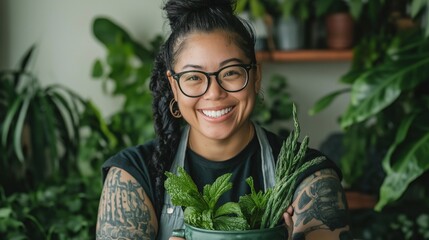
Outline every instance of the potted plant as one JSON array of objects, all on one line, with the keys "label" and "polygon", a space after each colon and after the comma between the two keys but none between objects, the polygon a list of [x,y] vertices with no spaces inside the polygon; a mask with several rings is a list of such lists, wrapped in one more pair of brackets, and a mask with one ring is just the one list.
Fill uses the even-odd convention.
[{"label": "potted plant", "polygon": [[305,21],[308,20],[311,14],[311,1],[305,0],[279,0],[278,3],[279,14],[276,20],[276,32],[277,48],[281,50],[292,50],[299,49],[304,47],[305,37]]},{"label": "potted plant", "polygon": [[256,36],[255,50],[259,51],[268,50],[272,50],[276,47],[273,38],[273,11],[275,8],[275,0],[238,0],[236,7],[236,12],[244,19],[250,22],[254,28]]},{"label": "potted plant", "polygon": [[[416,24],[410,29],[398,29],[396,22],[382,13],[389,10],[392,2],[370,1],[366,4],[373,4],[372,12],[362,11],[361,23],[370,28],[357,44],[351,70],[340,79],[342,83],[349,85],[348,88],[336,91],[319,100],[312,109],[312,113],[318,112],[327,106],[339,95],[346,92],[350,94],[350,101],[346,110],[341,116],[339,121],[344,133],[342,145],[345,153],[341,157],[341,166],[345,180],[350,188],[357,188],[362,180],[375,179],[370,189],[366,186],[366,190],[371,192],[379,199],[375,207],[377,219],[385,219],[383,225],[390,226],[385,234],[400,234],[391,228],[399,218],[413,219],[411,233],[401,232],[403,239],[418,239],[428,232],[415,219],[424,219],[423,213],[429,210],[428,195],[425,185],[429,171],[429,131],[427,123],[429,122],[429,73],[429,31],[420,27],[421,16],[428,8],[427,4],[423,4],[419,1],[407,1],[413,10],[411,16]],[[401,205],[413,206],[413,208],[405,208]],[[390,216],[389,218],[377,217],[383,215]],[[380,171],[371,171],[379,167]],[[369,20],[373,24],[368,26]],[[376,224],[372,219],[371,224]]]},{"label": "potted plant", "polygon": [[84,100],[71,90],[61,85],[55,84],[47,86],[42,86],[37,78],[27,67],[33,55],[36,46],[32,46],[23,58],[17,70],[8,70],[0,71],[0,134],[1,138],[0,145],[0,168],[8,171],[2,171],[1,178],[1,184],[7,192],[12,191],[27,190],[32,188],[39,183],[49,178],[67,175],[68,171],[76,166],[76,158],[78,151],[80,137],[79,126],[79,115],[85,104]]},{"label": "potted plant", "polygon": [[324,1],[314,1],[315,8],[315,12],[316,18],[322,18],[324,23],[325,29],[326,44],[328,48],[333,49],[346,49],[351,47],[353,43],[354,37],[354,18],[359,16],[362,5],[362,1],[330,0]]},{"label": "potted plant", "polygon": [[117,151],[125,146],[141,143],[151,139],[154,135],[152,116],[152,106],[149,104],[141,104],[152,102],[152,96],[148,85],[153,65],[153,61],[162,41],[162,37],[156,36],[151,42],[150,47],[146,47],[133,38],[122,26],[107,18],[101,17],[97,17],[93,22],[92,29],[95,37],[107,51],[105,58],[99,58],[94,61],[92,72],[92,76],[97,80],[102,81],[103,86],[112,85],[113,89],[104,88],[105,93],[109,94],[113,97],[121,97],[124,101],[121,109],[108,118],[106,127],[110,130],[117,140]]}]

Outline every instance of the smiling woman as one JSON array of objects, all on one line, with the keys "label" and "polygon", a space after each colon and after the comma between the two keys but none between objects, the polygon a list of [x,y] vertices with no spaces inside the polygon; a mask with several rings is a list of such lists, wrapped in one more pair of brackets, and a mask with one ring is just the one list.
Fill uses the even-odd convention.
[{"label": "smiling woman", "polygon": [[[173,230],[183,228],[183,208],[172,204],[170,195],[164,190],[165,172],[177,173],[177,169],[183,168],[195,183],[198,190],[206,189],[207,184],[211,184],[220,176],[227,174],[234,186],[222,195],[218,203],[237,202],[240,197],[255,191],[266,191],[274,186],[276,176],[274,170],[284,138],[267,131],[251,121],[250,117],[255,105],[255,100],[261,89],[261,70],[255,58],[255,37],[249,25],[234,14],[235,1],[229,0],[214,1],[202,0],[181,1],[169,0],[164,6],[172,31],[157,56],[150,86],[154,98],[153,107],[157,138],[147,143],[125,149],[109,159],[103,165],[104,185],[100,204],[97,227],[97,239],[121,238],[126,239],[169,239]],[[341,173],[331,161],[324,161],[296,175],[296,187],[290,190],[293,196],[291,210],[283,209],[274,215],[283,216],[294,239],[347,239],[349,235],[347,219],[347,208],[340,182]],[[301,153],[305,162],[324,155],[315,150],[309,149]],[[250,176],[254,181],[254,189],[250,189],[246,181]],[[317,211],[322,206],[323,212]]]}]

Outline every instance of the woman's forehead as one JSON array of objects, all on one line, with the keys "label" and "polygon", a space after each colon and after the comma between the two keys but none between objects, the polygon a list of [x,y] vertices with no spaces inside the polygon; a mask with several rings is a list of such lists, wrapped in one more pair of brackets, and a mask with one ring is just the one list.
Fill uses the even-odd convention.
[{"label": "woman's forehead", "polygon": [[175,64],[179,69],[187,65],[197,65],[201,66],[208,65],[223,65],[231,59],[236,59],[240,62],[244,62],[246,59],[244,52],[233,39],[230,34],[223,31],[216,31],[212,32],[197,32],[189,34],[182,41],[175,55]]}]

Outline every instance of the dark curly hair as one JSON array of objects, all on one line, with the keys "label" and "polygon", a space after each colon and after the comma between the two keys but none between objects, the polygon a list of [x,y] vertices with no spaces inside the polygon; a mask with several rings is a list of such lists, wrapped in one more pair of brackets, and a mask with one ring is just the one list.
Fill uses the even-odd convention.
[{"label": "dark curly hair", "polygon": [[173,117],[169,110],[169,103],[174,97],[166,74],[167,70],[172,69],[182,48],[182,44],[186,36],[191,33],[198,32],[211,32],[217,30],[221,30],[230,35],[233,40],[236,44],[252,62],[256,62],[255,52],[254,48],[255,42],[255,35],[250,25],[238,17],[234,14],[235,6],[235,0],[168,0],[165,4],[163,8],[167,15],[168,20],[170,24],[171,33],[166,41],[162,46],[156,58],[151,78],[150,86],[153,96],[153,113],[157,138],[156,148],[149,165],[151,168],[151,178],[155,187],[155,200],[162,208],[164,188],[163,184],[165,179],[164,172],[170,169],[173,160],[177,150],[181,132],[180,128],[181,124],[181,120]]}]

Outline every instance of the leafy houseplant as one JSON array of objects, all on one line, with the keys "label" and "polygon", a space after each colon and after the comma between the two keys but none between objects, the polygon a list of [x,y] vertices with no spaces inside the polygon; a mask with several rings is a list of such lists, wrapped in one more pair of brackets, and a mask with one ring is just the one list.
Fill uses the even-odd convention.
[{"label": "leafy houseplant", "polygon": [[[107,18],[99,17],[94,20],[93,25],[93,31],[94,35],[107,50],[107,55],[105,59],[98,59],[94,62],[92,76],[103,81],[104,91],[116,97],[119,96],[123,98],[124,102],[122,108],[110,118],[107,128],[111,130],[118,141],[119,148],[133,144],[143,143],[154,136],[152,120],[152,112],[151,105],[152,97],[148,87],[148,81],[151,75],[153,64],[153,60],[162,40],[160,36],[155,37],[152,41],[150,47],[146,47],[134,40],[124,28]],[[108,89],[109,84],[113,86],[112,90]]]},{"label": "leafy houseplant", "polygon": [[290,95],[288,92],[288,88],[287,79],[283,75],[277,74],[273,74],[268,83],[267,88],[266,95],[269,96],[266,100],[259,96],[254,110],[252,114],[252,118],[255,122],[264,127],[276,133],[281,136],[286,136],[290,133],[287,127],[282,124],[292,118],[292,107],[293,103]]},{"label": "leafy houseplant", "polygon": [[[0,133],[1,137],[0,152],[0,167],[2,171],[0,175],[0,239],[91,239],[95,230],[95,220],[101,184],[98,173],[100,162],[95,161],[93,152],[102,153],[107,150],[97,151],[89,146],[102,145],[104,149],[112,148],[114,140],[100,115],[96,106],[64,86],[58,85],[41,86],[38,78],[26,68],[33,56],[34,46],[26,53],[17,70],[0,71]],[[83,148],[83,143],[94,143]],[[91,140],[89,136],[100,136]]]},{"label": "leafy houseplant", "polygon": [[275,0],[238,0],[235,11],[242,17],[248,21],[253,25],[256,35],[255,50],[270,50],[274,49],[273,28],[273,14],[275,7]]},{"label": "leafy houseplant", "polygon": [[[329,105],[337,96],[345,92],[350,93],[350,101],[347,109],[340,118],[340,124],[344,130],[344,138],[343,145],[345,152],[341,160],[341,166],[346,181],[352,187],[356,187],[363,178],[380,178],[373,187],[372,192],[378,196],[378,202],[375,208],[380,214],[400,213],[409,218],[414,219],[425,218],[421,214],[429,210],[428,195],[425,184],[429,170],[429,137],[428,133],[429,111],[429,44],[428,34],[424,35],[423,29],[419,27],[421,12],[428,9],[428,5],[424,4],[420,1],[411,1],[412,17],[416,24],[411,29],[399,29],[392,18],[385,18],[380,12],[386,11],[388,3],[381,1],[368,1],[379,11],[362,11],[361,25],[372,26],[362,38],[356,47],[352,66],[349,72],[340,79],[344,83],[350,85],[349,88],[336,91],[319,100],[312,109],[312,113],[317,112]],[[416,222],[410,234],[403,233],[404,239],[417,239],[427,233],[424,226],[419,226]],[[364,174],[366,169],[380,165],[384,171],[369,176]],[[407,209],[401,208],[401,204],[413,205],[413,209]],[[368,25],[368,21],[374,21],[372,25]],[[388,227],[394,223],[386,223]],[[391,222],[396,218],[390,217]]]},{"label": "leafy houseplant", "polygon": [[32,188],[39,183],[49,178],[55,177],[66,176],[68,172],[76,167],[76,158],[78,151],[80,137],[79,126],[79,114],[86,102],[70,89],[60,85],[41,86],[36,76],[27,69],[27,65],[31,58],[35,48],[34,45],[22,59],[19,70],[6,70],[0,72],[0,131],[1,135],[0,154],[0,168],[8,171],[2,171],[1,177],[1,185],[8,191],[27,190]]}]

